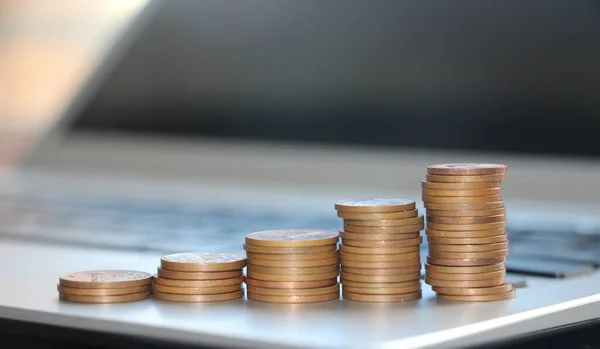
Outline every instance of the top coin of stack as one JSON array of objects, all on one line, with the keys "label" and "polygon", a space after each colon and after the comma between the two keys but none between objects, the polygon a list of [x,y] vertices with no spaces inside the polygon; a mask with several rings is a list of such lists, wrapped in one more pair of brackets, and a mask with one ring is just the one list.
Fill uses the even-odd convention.
[{"label": "top coin of stack", "polygon": [[421,267],[420,257],[421,231],[424,227],[423,216],[418,214],[414,201],[406,199],[385,199],[377,198],[368,200],[342,200],[335,204],[338,217],[344,218],[344,228],[340,233],[342,240],[340,251],[342,294],[343,298],[353,300],[371,302],[393,302],[421,299],[421,285],[419,280]]},{"label": "top coin of stack", "polygon": [[427,236],[429,249],[427,258],[425,282],[431,285],[439,298],[466,301],[492,301],[514,298],[515,292],[512,287],[505,279],[506,270],[505,263],[508,251],[508,244],[506,230],[506,211],[502,197],[501,183],[506,177],[506,165],[498,164],[445,164],[428,166],[426,180],[422,182],[422,190],[424,205],[427,210]]},{"label": "top coin of stack", "polygon": [[158,275],[154,277],[152,285],[154,299],[176,302],[216,302],[243,298],[243,269],[246,264],[246,259],[243,255],[227,253],[195,252],[166,255],[161,258],[161,265],[158,269]]},{"label": "top coin of stack", "polygon": [[339,299],[339,285],[337,280],[339,273],[338,234],[333,232],[319,230],[297,229],[274,230],[251,233],[246,236],[244,247],[247,253],[247,295],[249,299],[277,303],[305,303],[325,301]]},{"label": "top coin of stack", "polygon": [[112,303],[129,302],[141,300],[149,298],[151,294],[150,286],[151,280],[151,274],[139,271],[121,270],[96,270],[92,271],[85,271],[72,273],[61,276],[57,287],[60,299],[73,302],[90,303]]}]

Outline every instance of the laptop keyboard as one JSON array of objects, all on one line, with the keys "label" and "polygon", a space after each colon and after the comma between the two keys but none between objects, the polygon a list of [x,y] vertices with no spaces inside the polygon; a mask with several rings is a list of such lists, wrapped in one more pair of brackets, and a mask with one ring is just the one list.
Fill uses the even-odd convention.
[{"label": "laptop keyboard", "polygon": [[[67,245],[135,251],[153,251],[167,254],[184,251],[214,249],[231,249],[232,241],[239,241],[239,250],[247,233],[260,230],[306,227],[337,231],[342,223],[334,214],[323,216],[312,214],[302,216],[262,210],[237,210],[232,207],[212,207],[188,206],[175,203],[156,203],[128,201],[116,198],[77,197],[73,198],[48,198],[33,196],[1,195],[0,200],[0,238]],[[537,230],[516,227],[509,222],[510,250],[506,270],[515,274],[532,275],[556,278],[566,278],[592,272],[600,266],[600,226],[587,226],[579,229],[567,226],[560,230],[555,226]],[[422,246],[423,258],[427,255],[427,244],[425,240]]]}]

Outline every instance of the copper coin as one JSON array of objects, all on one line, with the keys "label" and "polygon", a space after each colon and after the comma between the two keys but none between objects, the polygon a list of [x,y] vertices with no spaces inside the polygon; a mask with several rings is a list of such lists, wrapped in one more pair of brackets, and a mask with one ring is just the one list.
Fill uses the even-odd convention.
[{"label": "copper coin", "polygon": [[150,285],[146,285],[130,287],[122,288],[100,288],[96,289],[82,288],[75,288],[57,285],[57,289],[59,293],[71,295],[92,296],[105,296],[124,295],[129,294],[140,293],[150,291]]},{"label": "copper coin", "polygon": [[343,291],[342,296],[344,299],[356,301],[367,302],[376,302],[380,303],[409,301],[416,300],[422,298],[422,294],[421,291],[410,293],[394,295],[371,295],[354,293]]},{"label": "copper coin", "polygon": [[166,286],[177,287],[185,287],[192,288],[196,287],[198,288],[217,287],[237,285],[243,282],[243,277],[237,277],[225,279],[209,280],[187,280],[171,279],[159,277],[155,275],[153,278],[153,283]]},{"label": "copper coin", "polygon": [[383,269],[375,269],[355,268],[342,266],[341,270],[348,273],[362,275],[398,275],[417,272],[420,272],[421,268],[421,264],[412,266],[399,268]]},{"label": "copper coin", "polygon": [[376,227],[402,227],[409,226],[420,225],[424,223],[424,219],[423,215],[418,215],[417,217],[411,218],[398,219],[390,220],[352,220],[344,219],[344,224],[351,226]]},{"label": "copper coin", "polygon": [[490,280],[490,279],[494,280],[504,278],[506,274],[506,270],[496,271],[487,273],[465,274],[449,273],[445,273],[427,272],[426,275],[428,278],[437,280],[460,281]]},{"label": "copper coin", "polygon": [[429,182],[457,183],[469,183],[492,182],[497,182],[502,181],[506,179],[506,174],[492,175],[471,176],[445,175],[434,175],[428,174],[425,179]]},{"label": "copper coin", "polygon": [[368,234],[376,234],[389,235],[394,234],[398,235],[407,234],[409,235],[420,231],[424,229],[424,223],[419,223],[421,224],[407,226],[385,227],[369,227],[359,226],[344,224],[344,231],[349,233]]},{"label": "copper coin", "polygon": [[286,297],[295,296],[309,296],[326,294],[330,294],[335,292],[339,292],[340,288],[339,284],[335,284],[335,285],[317,288],[303,289],[276,289],[260,287],[250,286],[247,287],[247,292],[255,294],[258,294],[270,296],[282,296]]},{"label": "copper coin", "polygon": [[359,287],[354,287],[346,285],[343,286],[343,291],[351,293],[373,295],[394,295],[410,293],[421,291],[421,285],[419,282],[418,284],[409,286],[401,287],[365,287],[367,288]]},{"label": "copper coin", "polygon": [[503,164],[494,164],[472,163],[454,163],[452,164],[446,164],[432,165],[427,167],[427,173],[430,174],[458,176],[470,176],[502,174],[506,174],[507,170],[507,166]]},{"label": "copper coin", "polygon": [[496,222],[494,223],[472,224],[448,224],[428,223],[427,228],[432,230],[449,231],[465,231],[484,230],[488,230],[501,229],[506,228],[506,222]]},{"label": "copper coin", "polygon": [[492,265],[506,262],[506,257],[501,257],[482,259],[450,259],[434,258],[430,256],[427,256],[427,262],[428,264],[444,266],[481,266]]},{"label": "copper coin", "polygon": [[506,228],[501,228],[499,229],[490,230],[470,231],[442,231],[427,229],[426,233],[428,240],[431,238],[479,238],[499,236],[506,234]]},{"label": "copper coin", "polygon": [[250,253],[271,254],[279,255],[308,254],[313,254],[334,251],[337,249],[337,240],[333,243],[328,245],[311,247],[286,248],[270,247],[265,247],[255,246],[244,244],[243,247],[246,251]]},{"label": "copper coin", "polygon": [[306,261],[327,259],[336,258],[339,256],[339,252],[337,250],[325,252],[310,254],[301,254],[273,255],[269,254],[253,253],[247,253],[247,258],[252,259],[278,261],[288,262],[299,261]]},{"label": "copper coin", "polygon": [[472,204],[491,203],[495,202],[502,201],[502,195],[491,195],[489,196],[472,196],[454,197],[446,196],[448,197],[438,196],[422,196],[423,203],[451,204]]},{"label": "copper coin", "polygon": [[242,276],[243,274],[242,270],[231,271],[213,272],[191,272],[175,271],[163,269],[159,267],[157,271],[158,276],[162,278],[172,279],[187,280],[209,280],[226,279],[238,277]]},{"label": "copper coin", "polygon": [[343,285],[345,280],[358,282],[371,283],[397,283],[411,281],[420,280],[420,272],[416,272],[398,275],[366,275],[352,274],[347,272],[341,271],[340,276]]},{"label": "copper coin", "polygon": [[460,295],[469,296],[484,295],[499,294],[509,292],[513,289],[512,284],[506,282],[505,284],[498,286],[479,288],[459,288],[437,287],[432,287],[432,290],[439,294],[452,295]]},{"label": "copper coin", "polygon": [[154,283],[152,288],[154,292],[168,293],[173,294],[189,294],[200,295],[219,294],[235,292],[242,289],[242,283],[230,286],[212,287],[201,288],[179,287],[173,287],[160,285]]},{"label": "copper coin", "polygon": [[247,297],[252,300],[265,302],[276,303],[312,303],[335,300],[339,299],[339,291],[328,294],[323,294],[308,296],[272,296],[259,294],[251,292],[247,292]]},{"label": "copper coin", "polygon": [[429,243],[428,247],[430,251],[451,252],[456,252],[467,253],[478,252],[493,251],[504,250],[508,248],[508,241],[500,243],[493,244],[473,245],[456,245],[434,244]]},{"label": "copper coin", "polygon": [[420,251],[391,255],[371,255],[359,254],[340,252],[340,260],[356,261],[375,262],[390,262],[410,259],[419,258],[420,254]]},{"label": "copper coin", "polygon": [[307,247],[320,246],[334,244],[338,242],[338,233],[322,230],[300,229],[286,229],[284,230],[272,230],[255,232],[247,235],[245,239],[247,245],[267,247],[281,247],[285,248],[296,247]]},{"label": "copper coin", "polygon": [[434,203],[426,202],[423,204],[427,211],[433,210],[442,211],[475,211],[496,209],[500,208],[504,208],[504,201],[498,201],[496,202],[482,203],[460,204],[448,204]]},{"label": "copper coin", "polygon": [[420,258],[415,258],[415,259],[390,262],[371,262],[355,261],[351,261],[341,260],[341,265],[353,268],[372,269],[388,269],[408,267],[413,266],[420,265]]},{"label": "copper coin", "polygon": [[373,283],[359,282],[347,280],[342,280],[342,284],[344,287],[349,286],[349,287],[366,288],[396,288],[412,286],[420,285],[421,284],[419,279],[404,282],[388,283]]},{"label": "copper coin", "polygon": [[501,182],[479,182],[455,183],[433,182],[421,181],[422,188],[427,189],[455,190],[473,190],[495,188],[501,188]]},{"label": "copper coin", "polygon": [[228,293],[216,294],[201,295],[195,294],[175,294],[159,292],[153,292],[153,298],[161,301],[178,302],[192,303],[215,302],[233,300],[242,298],[244,295],[244,290],[242,289],[237,291]]},{"label": "copper coin", "polygon": [[501,250],[494,251],[474,252],[470,253],[466,252],[463,253],[459,252],[448,252],[433,250],[429,250],[428,254],[431,258],[454,259],[483,259],[501,257],[505,257],[508,253],[508,249]]},{"label": "copper coin", "polygon": [[469,302],[483,302],[498,301],[512,299],[516,297],[516,292],[514,289],[510,291],[505,293],[484,295],[457,295],[437,294],[438,298],[449,300]]},{"label": "copper coin", "polygon": [[339,263],[326,266],[314,267],[300,267],[296,268],[278,267],[270,267],[256,266],[249,264],[247,270],[257,273],[271,274],[284,275],[294,275],[317,274],[321,274],[335,271],[339,271]]},{"label": "copper coin", "polygon": [[335,278],[339,275],[338,271],[331,272],[320,274],[301,274],[291,275],[269,274],[252,272],[251,270],[247,270],[248,278],[267,281],[290,282],[297,282],[325,280]]},{"label": "copper coin", "polygon": [[455,287],[453,288],[462,287],[471,287],[469,288],[478,287],[489,287],[501,285],[506,282],[504,278],[481,280],[460,281],[450,280],[443,280],[433,279],[426,276],[424,282],[432,286],[443,287]]},{"label": "copper coin", "polygon": [[488,223],[501,222],[506,221],[506,215],[502,214],[502,215],[491,216],[473,217],[444,217],[428,216],[427,219],[428,223],[449,224],[457,225],[458,224],[481,224]]},{"label": "copper coin", "polygon": [[398,198],[372,198],[374,199],[356,200],[341,200],[335,203],[335,209],[339,211],[363,213],[381,213],[414,210],[416,206],[413,200]]},{"label": "copper coin", "polygon": [[246,278],[245,282],[248,286],[252,286],[264,288],[275,289],[292,289],[296,290],[305,289],[316,288],[320,288],[337,284],[337,278],[333,278],[329,279],[313,281],[297,282],[284,282],[268,281],[258,280],[250,278]]},{"label": "copper coin", "polygon": [[60,276],[59,283],[62,286],[77,288],[113,288],[132,287],[146,285],[150,284],[152,275],[146,272],[126,270],[95,270],[91,271],[84,271],[67,274]]},{"label": "copper coin", "polygon": [[235,270],[239,270],[244,268],[246,264],[246,258],[244,255],[229,253],[195,252],[190,252],[186,253],[181,253],[166,255],[161,258],[161,268],[175,271],[208,272],[215,272]]},{"label": "copper coin", "polygon": [[412,218],[418,216],[418,212],[417,208],[412,210],[395,212],[381,213],[362,213],[342,211],[337,211],[338,217],[350,220],[392,220]]},{"label": "copper coin", "polygon": [[429,272],[442,273],[469,274],[486,273],[504,270],[506,270],[506,267],[504,263],[498,263],[498,264],[479,266],[468,267],[454,266],[441,266],[426,264],[425,266],[427,274]]},{"label": "copper coin", "polygon": [[422,189],[422,195],[430,197],[478,197],[496,195],[502,195],[502,188],[487,188],[485,189],[463,190],[430,189]]},{"label": "copper coin", "polygon": [[417,245],[413,246],[393,248],[368,248],[348,246],[340,244],[340,253],[342,252],[359,254],[368,255],[389,255],[400,254],[418,251],[420,250],[420,246]]},{"label": "copper coin", "polygon": [[291,268],[300,268],[321,267],[328,266],[339,263],[339,257],[332,257],[334,258],[312,260],[300,261],[281,261],[265,260],[257,258],[248,258],[248,265],[266,267]]},{"label": "copper coin", "polygon": [[448,211],[427,209],[427,218],[440,217],[466,217],[464,218],[473,217],[482,217],[489,216],[506,215],[506,208],[502,207],[502,208],[491,209],[487,210],[480,210]]},{"label": "copper coin", "polygon": [[423,239],[420,235],[419,237],[410,239],[402,240],[381,240],[377,241],[353,240],[342,239],[343,245],[346,246],[356,247],[363,248],[386,248],[384,249],[393,248],[397,248],[413,246],[419,246],[422,242]]},{"label": "copper coin", "polygon": [[461,245],[491,244],[503,242],[507,241],[507,236],[505,232],[504,234],[495,236],[483,237],[464,238],[446,237],[440,237],[428,236],[427,239],[429,243],[438,244]]},{"label": "copper coin", "polygon": [[72,302],[85,303],[118,303],[131,302],[143,300],[150,298],[152,292],[148,291],[143,292],[123,295],[101,296],[92,296],[78,295],[59,293],[59,299],[66,301]]},{"label": "copper coin", "polygon": [[370,234],[358,233],[351,233],[343,231],[340,231],[340,235],[344,241],[349,240],[377,241],[390,240],[402,240],[415,239],[419,237],[420,235],[418,231],[413,233],[385,234],[380,234],[374,233]]}]

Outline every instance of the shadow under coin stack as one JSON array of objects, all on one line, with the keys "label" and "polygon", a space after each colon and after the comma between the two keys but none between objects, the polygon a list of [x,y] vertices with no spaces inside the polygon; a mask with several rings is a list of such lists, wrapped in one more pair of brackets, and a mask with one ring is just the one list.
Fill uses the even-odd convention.
[{"label": "shadow under coin stack", "polygon": [[424,229],[424,217],[418,214],[414,201],[405,199],[372,199],[360,201],[344,200],[335,204],[338,216],[344,219],[344,230],[339,232],[342,239],[340,247],[342,297],[351,300],[370,302],[395,302],[421,299],[420,269],[421,271],[420,251],[421,238],[420,231]]},{"label": "shadow under coin stack", "polygon": [[59,278],[59,283],[57,287],[59,294],[59,298],[66,301],[84,303],[117,303],[138,301],[150,298],[151,294],[151,274],[139,271],[119,270],[95,270],[93,271],[83,271],[64,275]]},{"label": "shadow under coin stack", "polygon": [[158,269],[158,274],[154,277],[152,285],[154,298],[159,300],[175,302],[215,302],[232,300],[242,298],[244,294],[243,287],[243,269],[246,264],[246,257],[240,254],[224,253],[207,253],[183,253],[167,255],[161,258],[161,265]]},{"label": "shadow under coin stack", "polygon": [[427,228],[428,252],[425,282],[432,286],[438,298],[462,301],[495,301],[515,298],[515,290],[505,279],[506,270],[505,263],[508,251],[508,243],[506,231],[506,212],[502,198],[501,183],[506,177],[506,166],[499,164],[445,164],[428,166],[426,180],[422,182],[422,190],[424,205],[427,210]]},{"label": "shadow under coin stack", "polygon": [[339,299],[339,284],[337,279],[339,275],[338,234],[333,232],[317,230],[295,229],[288,230],[274,230],[251,233],[246,236],[244,247],[247,253],[248,264],[246,282],[248,299],[267,302],[280,303],[311,303]]}]

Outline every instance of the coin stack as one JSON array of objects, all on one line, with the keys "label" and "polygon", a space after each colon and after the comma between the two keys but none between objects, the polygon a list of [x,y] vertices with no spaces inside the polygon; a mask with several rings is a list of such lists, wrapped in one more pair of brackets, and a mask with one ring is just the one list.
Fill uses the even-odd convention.
[{"label": "coin stack", "polygon": [[121,270],[94,270],[71,273],[61,276],[57,287],[60,299],[65,301],[85,303],[117,303],[137,301],[147,299],[151,296],[151,291],[150,287],[151,279],[151,274],[139,271]]},{"label": "coin stack", "polygon": [[405,199],[385,199],[377,198],[368,200],[348,200],[338,201],[335,205],[338,216],[344,219],[344,229],[340,231],[342,242],[340,249],[342,295],[344,299],[369,302],[393,302],[413,300],[421,298],[420,269],[421,271],[420,250],[421,241],[420,231],[424,229],[424,217],[418,214],[414,201]]},{"label": "coin stack", "polygon": [[501,164],[443,164],[428,166],[426,180],[422,182],[422,194],[427,217],[427,228],[428,252],[425,283],[431,285],[438,298],[462,301],[494,301],[515,298],[515,292],[511,284],[505,281],[506,270],[505,263],[508,251],[508,243],[506,231],[506,212],[502,196],[501,182],[506,178],[506,166]]},{"label": "coin stack", "polygon": [[339,273],[338,234],[333,232],[318,230],[296,229],[288,230],[274,230],[251,233],[246,236],[244,247],[247,253],[248,264],[246,282],[248,299],[267,302],[280,303],[311,303],[339,299],[339,284],[337,280]]},{"label": "coin stack", "polygon": [[183,253],[167,255],[161,258],[161,265],[158,269],[158,273],[153,278],[152,288],[154,298],[159,300],[175,302],[215,302],[231,300],[242,298],[244,294],[243,285],[243,269],[246,264],[246,257],[238,254],[226,253],[195,252],[197,253]]}]

